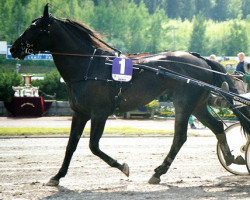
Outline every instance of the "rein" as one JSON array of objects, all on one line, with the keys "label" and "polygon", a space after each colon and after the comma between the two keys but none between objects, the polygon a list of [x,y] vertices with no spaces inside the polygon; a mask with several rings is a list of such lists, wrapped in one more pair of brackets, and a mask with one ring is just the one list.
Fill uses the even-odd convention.
[{"label": "rein", "polygon": [[[110,49],[114,50],[115,53],[110,52],[112,55],[100,55],[96,54],[96,47],[92,55],[87,54],[71,53],[50,52],[46,51],[33,51],[33,41],[31,44],[26,41],[26,43],[22,45],[22,49],[28,54],[37,54],[42,53],[47,54],[67,56],[90,57],[90,61],[87,68],[87,71],[84,77],[84,80],[98,80],[103,81],[104,79],[95,77],[89,77],[89,69],[94,58],[96,57],[109,59],[110,58],[114,58],[122,56],[120,51],[113,47],[108,44],[93,34],[89,33],[89,32],[79,25],[75,23],[68,19],[68,21],[71,25],[83,31]],[[188,83],[191,82],[197,84],[206,88],[211,89],[223,94],[223,91],[219,91],[216,89],[209,86],[201,81],[198,81],[175,72],[171,70],[166,69],[159,66],[155,68],[146,65],[148,61],[146,61],[149,57],[153,57],[157,55],[162,55],[161,54],[156,54],[152,56],[145,56],[136,58],[132,58],[134,65],[142,69],[147,69],[150,71],[156,72],[156,74],[160,74],[167,75],[175,79],[180,78]],[[161,62],[179,64],[186,65],[197,68],[201,70],[205,70],[210,72],[219,74],[225,76],[230,76],[235,78],[234,76],[229,74],[230,73],[225,73],[206,68],[203,68],[199,66],[194,64],[171,60],[165,59],[167,60],[160,60],[160,59],[156,62]],[[55,18],[51,16],[47,20],[47,26],[41,26],[39,30],[39,34],[44,33],[51,34],[49,29],[51,24]],[[249,105],[248,99],[245,99],[238,96],[233,96],[235,100],[237,100],[246,104]],[[35,22],[31,26],[38,26]],[[81,80],[76,80],[74,82],[83,81]],[[107,81],[111,81],[111,80],[104,80]],[[231,97],[233,95],[228,95]],[[235,97],[238,98],[239,99],[235,99]],[[120,89],[121,91],[121,86]]]},{"label": "rein", "polygon": [[[94,55],[96,54],[90,55],[86,54],[70,53],[50,52],[46,51],[35,51],[34,52],[32,48],[29,47],[33,47],[33,43],[30,44],[28,43],[23,44],[23,50],[28,54],[40,54],[38,53],[57,55],[69,56],[86,57],[90,57],[92,61],[94,57],[109,58],[113,58],[120,57],[121,55],[121,51],[111,46],[93,34],[91,34],[81,26],[68,19],[66,20],[73,26],[83,31],[87,34],[88,34],[95,39],[110,49],[114,50],[114,55]],[[163,62],[181,64],[191,66],[199,69],[204,70],[226,76],[234,76],[227,73],[219,72],[211,69],[203,68],[197,65],[193,64],[186,63],[178,61],[169,60],[165,59],[167,60],[157,60],[157,62]],[[54,18],[51,14],[47,20],[47,26],[42,26],[39,32],[46,32],[44,33],[50,34],[50,30],[49,29],[52,23],[55,19],[58,20],[60,19]],[[133,60],[140,61],[136,63],[134,63],[135,65],[143,63],[147,63],[142,61],[147,58],[151,56],[141,56],[143,57],[135,58],[130,59]],[[154,54],[152,57],[156,55],[161,55],[161,53],[159,54]],[[36,26],[36,22],[31,25]]]},{"label": "rein", "polygon": [[85,57],[95,57],[110,58],[115,58],[118,56],[113,55],[115,56],[111,55],[97,55],[85,54],[69,53],[62,53],[56,52],[40,51],[35,51],[31,54],[42,54],[40,53],[45,54],[60,55],[66,56],[70,56]]},{"label": "rein", "polygon": [[[40,54],[38,53],[47,54],[58,55],[69,56],[86,57],[93,57],[110,58],[115,58],[119,56],[117,55],[94,55],[86,54],[68,53],[51,52],[43,51],[34,51],[33,54]],[[241,75],[234,75],[227,73],[225,73],[221,72],[206,68],[203,68],[199,66],[194,64],[186,63],[178,61],[168,60],[157,60],[157,62],[164,62],[177,64],[181,64],[191,66],[199,69],[226,76],[229,76],[236,79],[242,77]],[[142,61],[148,57],[144,57],[137,58],[133,58],[130,60],[136,61],[138,60],[139,62],[138,63],[134,63],[134,65],[140,66],[141,63],[145,63]],[[119,54],[120,50],[118,53]],[[159,54],[154,54],[157,55]]]}]

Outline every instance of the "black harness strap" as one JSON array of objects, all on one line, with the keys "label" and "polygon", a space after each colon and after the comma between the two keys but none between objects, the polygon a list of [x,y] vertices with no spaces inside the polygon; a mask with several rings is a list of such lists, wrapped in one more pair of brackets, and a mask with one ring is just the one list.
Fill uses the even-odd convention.
[{"label": "black harness strap", "polygon": [[121,96],[122,96],[122,82],[119,82],[115,81],[115,88],[114,86],[115,90],[115,93],[116,95],[114,99],[114,111],[115,113],[119,113],[119,108],[120,104],[123,99]]},{"label": "black harness strap", "polygon": [[90,58],[90,59],[87,69],[86,73],[84,77],[84,80],[88,80],[89,76],[88,78],[89,74],[89,70],[93,60],[96,52],[98,50],[95,48],[91,57]]},{"label": "black harness strap", "polygon": [[[84,77],[78,80],[68,81],[65,82],[68,87],[71,87],[72,84],[75,83],[83,81],[92,80],[97,81],[101,81],[113,83],[112,85],[113,85],[115,95],[114,100],[114,104],[112,112],[119,113],[119,109],[120,103],[123,99],[121,96],[122,92],[122,82],[113,81],[110,77],[110,79],[106,79],[97,77],[91,77],[91,73],[90,71],[93,61],[95,57],[98,57],[98,53],[100,49],[94,49],[93,53],[88,64],[87,70]],[[113,65],[110,63],[107,62],[111,62],[108,57],[104,57],[102,58],[106,58],[105,65]]]}]

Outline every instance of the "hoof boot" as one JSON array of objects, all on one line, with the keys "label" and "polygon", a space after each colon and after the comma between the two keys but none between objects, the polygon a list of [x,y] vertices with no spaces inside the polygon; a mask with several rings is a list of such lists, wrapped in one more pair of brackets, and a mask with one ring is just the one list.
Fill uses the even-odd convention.
[{"label": "hoof boot", "polygon": [[50,179],[48,183],[47,182],[46,186],[58,186],[59,185],[59,181],[58,180]]},{"label": "hoof boot", "polygon": [[149,179],[148,183],[151,184],[159,184],[161,180],[161,179],[153,176]]},{"label": "hoof boot", "polygon": [[122,167],[123,166],[122,172],[128,177],[129,177],[129,168],[128,164],[124,163],[123,163]]},{"label": "hoof boot", "polygon": [[242,156],[237,156],[233,163],[240,165],[245,165],[246,163],[246,162]]}]

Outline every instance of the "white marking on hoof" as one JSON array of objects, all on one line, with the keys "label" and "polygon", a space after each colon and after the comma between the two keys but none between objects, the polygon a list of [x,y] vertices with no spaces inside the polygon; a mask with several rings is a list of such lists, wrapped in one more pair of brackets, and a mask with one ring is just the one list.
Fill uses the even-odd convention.
[{"label": "white marking on hoof", "polygon": [[50,179],[48,183],[47,182],[46,186],[58,186],[59,185],[59,181],[51,179]]},{"label": "white marking on hoof", "polygon": [[128,177],[129,177],[129,168],[128,164],[124,163],[123,162],[123,166],[122,164],[123,168],[122,172]]},{"label": "white marking on hoof", "polygon": [[159,184],[161,180],[159,179],[161,178],[157,178],[153,176],[149,179],[148,183],[151,184]]}]

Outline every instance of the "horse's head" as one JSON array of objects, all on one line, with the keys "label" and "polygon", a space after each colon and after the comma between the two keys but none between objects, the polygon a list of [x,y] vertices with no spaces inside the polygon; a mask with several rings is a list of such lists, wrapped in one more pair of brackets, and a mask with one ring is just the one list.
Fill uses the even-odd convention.
[{"label": "horse's head", "polygon": [[19,36],[19,38],[15,41],[10,50],[11,53],[14,58],[24,59],[26,55],[32,54],[37,51],[42,51],[49,50],[49,42],[50,26],[53,21],[54,18],[50,15],[49,16],[48,8],[48,4],[44,7],[44,11],[43,16],[32,21],[32,23],[29,28],[26,29],[23,34]]}]

